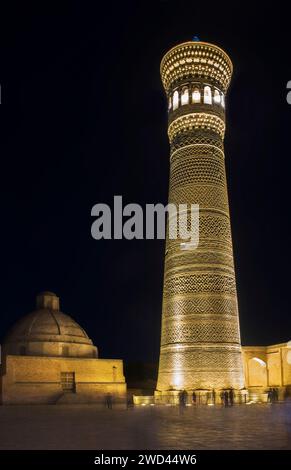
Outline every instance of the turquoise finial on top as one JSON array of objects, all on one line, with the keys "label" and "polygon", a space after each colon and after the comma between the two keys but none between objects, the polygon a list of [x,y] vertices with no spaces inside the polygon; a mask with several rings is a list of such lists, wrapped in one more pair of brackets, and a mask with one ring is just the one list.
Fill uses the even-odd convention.
[{"label": "turquoise finial on top", "polygon": [[200,42],[200,40],[198,36],[196,34],[194,37],[193,35],[192,41],[196,42]]}]

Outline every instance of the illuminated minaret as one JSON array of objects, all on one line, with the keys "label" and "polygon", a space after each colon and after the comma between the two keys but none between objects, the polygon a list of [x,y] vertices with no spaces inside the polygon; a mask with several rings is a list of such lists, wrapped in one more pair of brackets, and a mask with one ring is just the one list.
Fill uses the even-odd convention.
[{"label": "illuminated minaret", "polygon": [[[225,95],[232,75],[232,63],[227,54],[217,46],[196,40],[176,46],[166,53],[161,62],[161,76],[168,100],[169,117],[168,124],[168,134],[170,142],[170,172],[169,203],[180,204],[199,204],[199,244],[197,250],[181,250],[181,240],[167,239],[165,258],[161,346],[156,401],[165,401],[179,390],[193,391],[231,389],[240,390],[244,388],[236,286],[232,245],[223,142],[225,130]],[[236,391],[236,397],[242,395]]]}]

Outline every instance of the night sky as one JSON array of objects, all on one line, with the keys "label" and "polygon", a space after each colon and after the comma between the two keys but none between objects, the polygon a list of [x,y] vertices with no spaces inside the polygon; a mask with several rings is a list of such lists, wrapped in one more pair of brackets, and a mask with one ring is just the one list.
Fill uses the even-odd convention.
[{"label": "night sky", "polygon": [[167,107],[159,73],[160,59],[169,48],[196,35],[201,39],[221,46],[230,56],[234,65],[234,74],[227,100],[226,162],[239,301],[242,344],[269,344],[291,340],[290,290],[290,237],[291,107],[286,100],[286,84],[291,78],[291,59],[290,12],[279,5],[256,11],[255,3],[236,3],[223,7],[223,3],[168,1],[142,2],[96,2],[74,2],[34,6],[26,2],[1,13],[0,44],[0,77],[2,102],[0,106],[1,208],[1,338],[16,320],[33,309],[37,292],[50,289],[60,296],[62,309],[82,325],[99,348],[100,356],[153,362],[158,360],[162,296],[164,242],[160,240],[93,240],[91,236],[91,207],[102,201],[113,206],[113,195],[122,195],[125,203],[167,203],[169,172],[169,145],[167,139]]}]

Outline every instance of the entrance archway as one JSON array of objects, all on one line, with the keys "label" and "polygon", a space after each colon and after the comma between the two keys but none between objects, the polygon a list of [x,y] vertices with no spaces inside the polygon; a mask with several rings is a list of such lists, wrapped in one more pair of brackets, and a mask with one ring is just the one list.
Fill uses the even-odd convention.
[{"label": "entrance archway", "polygon": [[266,387],[268,382],[267,381],[267,367],[266,362],[259,358],[256,357],[249,359],[248,364],[249,387]]}]

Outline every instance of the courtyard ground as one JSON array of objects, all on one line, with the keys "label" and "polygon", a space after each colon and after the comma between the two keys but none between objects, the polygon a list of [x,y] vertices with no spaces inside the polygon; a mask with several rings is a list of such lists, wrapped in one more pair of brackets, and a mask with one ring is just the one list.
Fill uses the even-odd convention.
[{"label": "courtyard ground", "polygon": [[241,405],[228,408],[206,406],[198,407],[188,407],[181,410],[176,407],[149,407],[131,408],[127,410],[109,409],[101,409],[91,405],[11,406],[0,406],[0,449],[92,449],[96,450],[111,449],[192,449],[196,450],[209,449],[291,449],[291,403],[277,403],[272,405],[264,404]]}]

